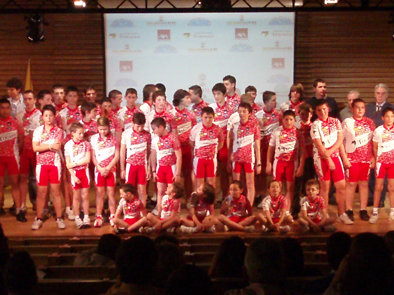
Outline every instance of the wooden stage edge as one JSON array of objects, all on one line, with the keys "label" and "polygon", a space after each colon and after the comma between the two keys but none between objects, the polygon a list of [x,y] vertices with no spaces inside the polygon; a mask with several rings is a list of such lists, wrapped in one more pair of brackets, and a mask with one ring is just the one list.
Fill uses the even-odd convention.
[{"label": "wooden stage edge", "polygon": [[[108,233],[113,233],[113,230],[107,222],[100,228],[77,229],[73,221],[66,220],[66,229],[60,230],[57,228],[54,217],[44,222],[43,226],[40,230],[36,231],[31,230],[31,226],[35,215],[30,209],[27,215],[28,222],[22,223],[16,221],[15,217],[7,213],[7,215],[0,217],[0,224],[1,222],[5,234],[8,238],[37,237],[96,237]],[[394,230],[394,221],[390,222],[388,218],[388,209],[380,209],[379,219],[376,224],[370,224],[367,222],[359,220],[358,211],[355,211],[355,221],[354,225],[345,225],[339,222],[336,223],[337,231],[343,231],[348,233],[353,236],[359,233],[370,232],[380,235],[384,235],[386,232]],[[245,233],[230,231],[231,232],[219,233],[178,234],[176,236],[185,237],[203,237],[231,236],[235,235],[247,237],[270,236],[299,236],[295,233],[291,232],[285,235],[276,233]],[[317,233],[303,234],[303,236],[314,235],[328,236],[330,233]],[[332,210],[335,206],[329,209],[333,215],[336,210]],[[94,216],[92,213],[91,216],[92,226],[94,220]],[[187,212],[186,210],[182,210],[182,214]],[[367,209],[370,213],[370,208]],[[121,235],[125,236],[129,235]]]}]

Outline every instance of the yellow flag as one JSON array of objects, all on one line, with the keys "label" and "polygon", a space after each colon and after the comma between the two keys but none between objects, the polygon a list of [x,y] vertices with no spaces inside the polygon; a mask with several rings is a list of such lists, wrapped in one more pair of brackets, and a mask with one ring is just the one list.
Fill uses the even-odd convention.
[{"label": "yellow flag", "polygon": [[26,73],[25,86],[25,90],[32,90],[33,92],[33,84],[31,78],[31,77],[30,60],[30,58],[28,61]]}]

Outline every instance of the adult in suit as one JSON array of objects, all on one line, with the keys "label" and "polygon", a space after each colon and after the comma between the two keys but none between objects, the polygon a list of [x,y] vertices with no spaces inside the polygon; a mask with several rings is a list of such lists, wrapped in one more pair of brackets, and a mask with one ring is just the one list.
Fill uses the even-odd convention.
[{"label": "adult in suit", "polygon": [[[390,105],[390,103],[388,103],[389,89],[387,85],[382,83],[380,83],[375,86],[374,97],[375,95],[375,102],[367,105],[366,110],[365,116],[373,120],[376,126],[377,127],[383,125],[382,115],[382,111]],[[375,169],[371,169],[369,180],[369,190],[368,205],[372,204],[373,200],[373,196],[375,185]],[[383,207],[384,205],[385,196],[387,191],[387,176],[384,181],[384,189],[383,189],[380,201],[380,207]]]}]

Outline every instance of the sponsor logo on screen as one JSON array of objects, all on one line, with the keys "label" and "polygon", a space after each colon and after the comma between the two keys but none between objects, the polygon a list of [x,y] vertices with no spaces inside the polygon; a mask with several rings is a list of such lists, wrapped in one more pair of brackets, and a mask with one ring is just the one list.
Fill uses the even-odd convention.
[{"label": "sponsor logo on screen", "polygon": [[193,19],[188,22],[188,26],[211,26],[211,21],[207,19],[203,18],[195,18]]},{"label": "sponsor logo on screen", "polygon": [[281,69],[285,68],[285,59],[283,58],[272,58],[272,68],[275,69]]},{"label": "sponsor logo on screen", "polygon": [[137,39],[141,38],[139,34],[137,33],[120,33],[119,36],[120,39]]},{"label": "sponsor logo on screen", "polygon": [[291,31],[275,31],[271,34],[275,37],[288,37],[293,35],[295,33]]},{"label": "sponsor logo on screen", "polygon": [[293,23],[294,22],[290,19],[286,17],[276,17],[274,18],[269,21],[269,25],[292,25]]},{"label": "sponsor logo on screen", "polygon": [[126,27],[133,27],[134,25],[132,21],[126,19],[120,18],[122,19],[117,19],[115,20],[111,23],[111,27],[115,27],[119,28]]},{"label": "sponsor logo on screen", "polygon": [[164,20],[164,16],[159,16],[159,20],[155,21],[149,21],[148,20],[147,25],[155,26],[166,25],[176,25],[176,21],[170,21]]},{"label": "sponsor logo on screen", "polygon": [[169,41],[171,38],[171,31],[169,30],[157,30],[157,37],[158,41]]},{"label": "sponsor logo on screen", "polygon": [[191,52],[200,53],[213,52],[217,52],[218,50],[218,48],[214,47],[207,47],[205,43],[206,42],[201,42],[200,47],[198,48],[189,48],[188,51]]},{"label": "sponsor logo on screen", "polygon": [[248,39],[248,28],[235,28],[235,39]]},{"label": "sponsor logo on screen", "polygon": [[119,71],[122,72],[132,72],[133,70],[133,61],[120,61],[119,67]]},{"label": "sponsor logo on screen", "polygon": [[253,50],[252,46],[245,44],[235,44],[237,45],[233,45],[230,50],[232,52],[253,52]]},{"label": "sponsor logo on screen", "polygon": [[270,47],[262,47],[263,51],[266,50],[293,50],[293,47],[291,46],[280,45],[280,42],[279,41],[275,41],[274,44],[274,46]]},{"label": "sponsor logo on screen", "polygon": [[154,51],[156,53],[177,53],[177,49],[175,47],[168,45],[163,45],[156,47]]},{"label": "sponsor logo on screen", "polygon": [[110,33],[109,36],[111,39],[115,39],[117,35],[116,33]]},{"label": "sponsor logo on screen", "polygon": [[257,23],[257,21],[255,20],[244,20],[244,15],[241,15],[239,19],[240,20],[227,21],[227,24],[230,25],[256,25]]}]

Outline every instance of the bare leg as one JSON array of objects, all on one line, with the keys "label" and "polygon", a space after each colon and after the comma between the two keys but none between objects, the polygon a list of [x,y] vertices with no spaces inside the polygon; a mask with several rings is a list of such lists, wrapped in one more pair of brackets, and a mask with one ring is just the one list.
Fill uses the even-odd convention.
[{"label": "bare leg", "polygon": [[[346,192],[345,202],[346,204],[345,209],[348,210],[353,210],[353,206],[354,196],[357,185],[357,183],[355,182],[347,182],[346,184],[346,188],[345,192]],[[361,191],[360,193],[360,202],[361,200]]]},{"label": "bare leg", "polygon": [[47,186],[40,186],[39,184],[37,193],[36,206],[37,218],[43,218],[43,212],[45,205],[46,197],[48,189]]},{"label": "bare leg", "polygon": [[141,200],[145,207],[146,207],[147,193],[146,189],[146,185],[137,185],[139,198]]},{"label": "bare leg", "polygon": [[17,209],[20,209],[21,207],[21,200],[19,188],[19,175],[9,175],[8,177],[11,187],[12,196],[13,198]]},{"label": "bare leg", "polygon": [[105,187],[97,187],[96,204],[96,215],[101,217],[103,209],[104,205],[104,201]]},{"label": "bare leg", "polygon": [[[362,210],[366,210],[367,206],[368,198],[368,181],[361,181],[358,183],[359,187],[360,205],[360,209]],[[346,191],[346,197],[348,197],[348,193]]]},{"label": "bare leg", "polygon": [[162,183],[158,182],[157,185],[157,206],[160,211],[161,209],[161,204],[162,198],[165,194],[166,188],[167,190],[167,185],[166,183]]},{"label": "bare leg", "polygon": [[292,182],[286,181],[287,192],[286,193],[286,197],[288,201],[288,206],[287,210],[291,209],[293,204],[294,194],[294,182]]},{"label": "bare leg", "polygon": [[250,173],[245,173],[246,182],[247,192],[247,197],[251,205],[252,206],[253,206],[255,197],[255,189],[254,176],[254,172]]},{"label": "bare leg", "polygon": [[345,180],[342,180],[334,183],[336,189],[336,193],[335,195],[338,208],[338,214],[341,215],[345,212],[345,190],[346,184]]},{"label": "bare leg", "polygon": [[[50,189],[53,196],[53,202],[56,215],[57,218],[61,218],[62,216],[62,204],[60,188],[60,184],[50,184]],[[38,208],[37,211],[38,213]]]},{"label": "bare leg", "polygon": [[328,200],[330,185],[330,181],[328,181],[320,180],[320,195],[324,198],[325,202],[326,208],[328,208]]},{"label": "bare leg", "polygon": [[21,205],[22,207],[26,207],[26,201],[28,189],[28,181],[29,175],[27,174],[21,174],[20,177],[19,186],[21,201]]},{"label": "bare leg", "polygon": [[229,227],[230,229],[238,231],[244,231],[244,226],[229,219],[227,216],[223,215],[219,215],[218,220]]},{"label": "bare leg", "polygon": [[393,208],[394,208],[394,179],[388,179],[388,189],[390,200],[390,207]]},{"label": "bare leg", "polygon": [[80,211],[81,195],[80,189],[75,189],[73,193],[73,202],[72,207],[73,205],[73,211],[75,216],[79,216],[80,215]]},{"label": "bare leg", "polygon": [[89,188],[83,188],[79,191],[81,192],[82,206],[83,210],[85,215],[89,215]]},{"label": "bare leg", "polygon": [[373,204],[374,208],[378,208],[379,207],[380,199],[381,194],[383,189],[384,179],[382,178],[376,178],[375,184],[374,197]]},{"label": "bare leg", "polygon": [[115,191],[115,187],[107,187],[108,202],[108,206],[110,211],[111,216],[113,214],[115,214],[116,210],[116,200]]}]

